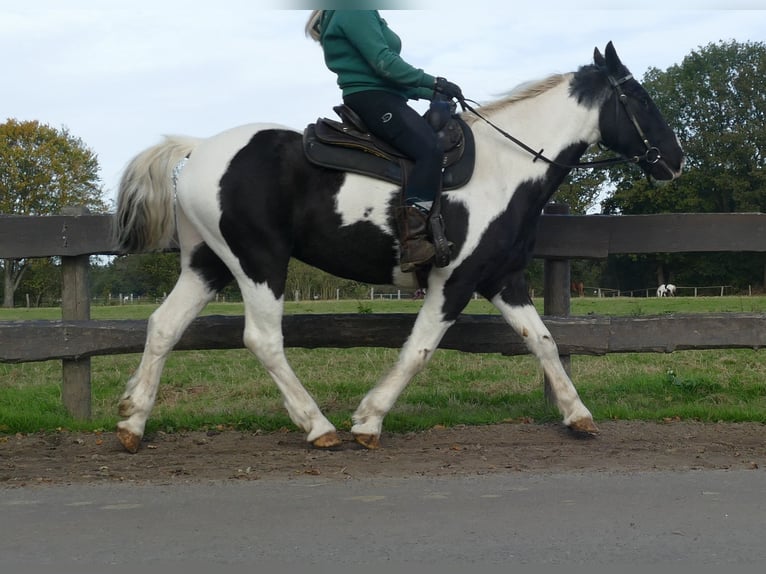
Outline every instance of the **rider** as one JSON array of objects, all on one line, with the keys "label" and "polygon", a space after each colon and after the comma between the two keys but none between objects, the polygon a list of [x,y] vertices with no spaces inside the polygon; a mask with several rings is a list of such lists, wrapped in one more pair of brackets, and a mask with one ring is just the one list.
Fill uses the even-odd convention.
[{"label": "rider", "polygon": [[344,103],[360,117],[370,132],[401,151],[414,161],[414,165],[402,191],[402,204],[395,209],[400,244],[400,267],[403,272],[409,272],[433,259],[436,251],[427,236],[428,215],[441,187],[443,151],[435,132],[423,117],[407,104],[408,99],[433,99],[439,94],[451,98],[462,98],[461,88],[441,77],[435,77],[405,62],[400,56],[401,40],[388,26],[377,10],[314,10],[306,25],[306,33],[322,46],[326,66],[338,76],[337,82],[342,91]]}]

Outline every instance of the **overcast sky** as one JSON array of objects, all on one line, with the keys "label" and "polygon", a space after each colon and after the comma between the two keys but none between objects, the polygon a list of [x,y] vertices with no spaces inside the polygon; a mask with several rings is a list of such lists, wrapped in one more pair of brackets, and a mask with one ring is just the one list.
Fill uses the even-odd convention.
[{"label": "overcast sky", "polygon": [[[0,52],[3,62],[0,84],[0,123],[11,117],[19,121],[36,120],[58,128],[65,127],[98,155],[107,199],[112,199],[122,170],[131,157],[169,133],[208,136],[238,125],[254,122],[276,122],[300,129],[320,116],[333,116],[332,107],[341,100],[334,76],[324,66],[319,46],[304,36],[303,28],[309,11],[268,9],[283,6],[306,8],[309,2],[260,2],[236,0],[133,0],[119,3],[100,0],[3,0],[0,6]],[[592,1],[523,2],[506,0],[382,2],[377,6],[420,8],[416,10],[381,10],[382,15],[403,39],[403,57],[412,64],[459,84],[468,98],[488,102],[522,82],[556,72],[568,72],[592,61],[593,48],[612,40],[624,62],[639,80],[650,66],[663,70],[682,61],[692,50],[723,40],[766,42],[766,11],[756,9],[763,1],[741,0],[722,1],[642,0],[629,4],[644,10],[610,9],[616,2]]]}]

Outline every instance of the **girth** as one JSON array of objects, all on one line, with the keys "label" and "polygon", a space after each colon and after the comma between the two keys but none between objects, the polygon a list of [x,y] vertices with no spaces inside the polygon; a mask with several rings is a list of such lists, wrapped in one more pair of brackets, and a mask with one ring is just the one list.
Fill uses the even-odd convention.
[{"label": "girth", "polygon": [[[398,150],[369,133],[363,123],[351,109],[344,105],[333,107],[342,121],[320,118],[304,130],[303,139],[305,155],[311,162],[321,166],[367,175],[402,185],[414,162]],[[445,152],[443,163],[442,189],[447,190],[459,188],[467,183],[472,176],[475,157],[475,146],[472,131],[458,115],[452,115],[444,126],[435,126]]]}]

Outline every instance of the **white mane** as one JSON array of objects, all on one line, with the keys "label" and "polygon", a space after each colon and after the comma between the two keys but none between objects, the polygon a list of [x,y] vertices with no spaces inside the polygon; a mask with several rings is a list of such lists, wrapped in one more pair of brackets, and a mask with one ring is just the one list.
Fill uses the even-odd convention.
[{"label": "white mane", "polygon": [[[502,109],[511,104],[520,101],[536,97],[559,85],[561,83],[569,78],[572,74],[553,74],[543,79],[530,81],[523,83],[514,88],[498,100],[481,106],[478,110],[481,113],[486,113],[490,114],[495,111]],[[475,116],[470,116],[465,119],[470,124],[479,119]]]}]

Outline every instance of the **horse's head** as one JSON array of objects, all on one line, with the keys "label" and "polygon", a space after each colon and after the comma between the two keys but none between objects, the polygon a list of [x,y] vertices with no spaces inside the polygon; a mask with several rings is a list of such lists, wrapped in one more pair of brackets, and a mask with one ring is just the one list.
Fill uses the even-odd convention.
[{"label": "horse's head", "polygon": [[602,142],[610,149],[626,157],[636,157],[638,163],[647,174],[659,180],[670,180],[680,176],[684,162],[684,154],[676,135],[667,123],[646,91],[623,64],[617,54],[612,42],[608,42],[603,56],[597,47],[594,51],[594,62],[599,71],[607,78],[610,92],[601,109],[599,123]]}]

